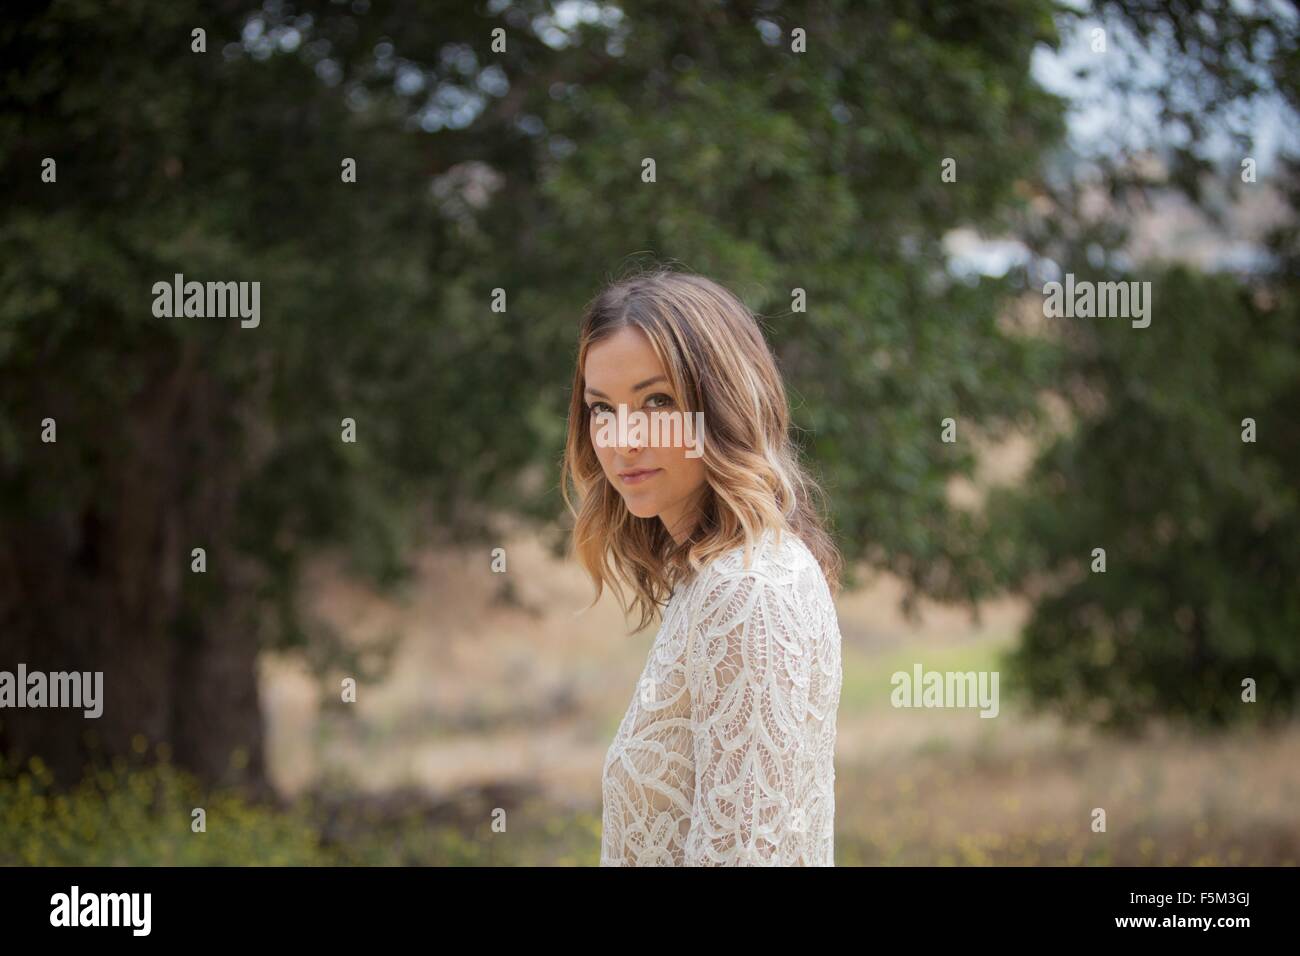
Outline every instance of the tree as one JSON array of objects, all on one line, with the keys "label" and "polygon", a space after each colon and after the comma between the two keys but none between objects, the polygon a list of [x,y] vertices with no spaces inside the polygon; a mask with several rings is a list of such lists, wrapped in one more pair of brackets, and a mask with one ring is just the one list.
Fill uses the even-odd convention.
[{"label": "tree", "polygon": [[[398,574],[415,507],[424,506],[437,524],[474,534],[501,508],[554,519],[566,387],[581,305],[637,252],[707,273],[736,288],[765,319],[798,401],[796,416],[837,503],[836,520],[844,549],[941,596],[975,596],[990,584],[971,521],[947,505],[947,479],[972,467],[970,445],[937,442],[944,417],[991,433],[1032,417],[1048,353],[998,325],[1008,285],[949,276],[939,241],[950,226],[1004,227],[1062,129],[1062,104],[1030,80],[1032,49],[1054,39],[1053,7],[1044,0],[1014,0],[985,10],[911,3],[627,3],[570,25],[547,3],[468,5],[403,2],[214,4],[58,0],[0,25],[0,487],[0,638],[4,659],[50,670],[105,671],[106,713],[95,725],[101,755],[128,755],[164,741],[178,762],[213,780],[263,780],[254,660],[258,648],[323,640],[296,609],[296,573],[310,549],[339,544],[382,579]],[[260,282],[261,323],[246,329],[235,319],[154,316],[152,287],[180,273],[188,280]],[[11,755],[39,754],[68,780],[92,752],[78,716],[13,711],[0,729],[0,746]],[[57,443],[39,440],[44,418],[57,421]],[[642,182],[643,159],[656,159],[657,182]],[[56,160],[57,182],[41,181],[44,158]],[[341,440],[342,419],[354,420],[357,441]],[[806,290],[808,311],[793,311],[794,289]],[[505,290],[506,312],[491,311],[495,289]],[[356,159],[356,183],[343,181],[346,159]],[[795,29],[806,31],[807,53],[794,50]]]},{"label": "tree", "polygon": [[[991,524],[1003,530],[1001,553],[1012,555],[1013,580],[1036,596],[1035,608],[1011,663],[1032,702],[1079,720],[1130,731],[1164,715],[1202,727],[1287,717],[1300,697],[1300,661],[1295,652],[1300,616],[1300,471],[1300,313],[1293,288],[1265,292],[1230,276],[1205,275],[1174,266],[1158,272],[1152,288],[1152,325],[1135,331],[1127,321],[1066,319],[1076,346],[1065,386],[1076,421],[1038,459],[1026,485],[991,503]],[[1246,680],[1254,684],[1253,703],[1245,702]]]},{"label": "tree", "polygon": [[[1283,151],[1266,181],[1243,180],[1241,161],[1260,139],[1258,100],[1270,96],[1293,122],[1298,110],[1296,12],[1194,2],[1167,4],[1099,2],[1098,12],[1123,40],[1118,54],[1145,69],[1112,71],[1131,79],[1160,78],[1153,87],[1133,82],[1122,95],[1144,100],[1158,120],[1143,138],[1084,159],[1093,176],[1067,175],[1049,186],[1053,214],[1028,231],[1031,244],[1061,270],[1095,281],[1149,282],[1154,306],[1150,327],[1135,329],[1124,319],[1061,319],[1065,352],[1053,392],[1070,412],[1071,428],[1048,443],[1024,486],[995,496],[984,519],[1001,532],[992,554],[999,579],[1034,599],[1034,611],[1011,663],[1032,704],[1105,727],[1135,730],[1153,718],[1168,717],[1202,728],[1288,718],[1300,700],[1300,585],[1300,303],[1297,299],[1297,157]],[[1211,216],[1250,189],[1273,189],[1286,207],[1256,270],[1207,274],[1161,262],[1128,263],[1122,258],[1127,222],[1156,195],[1182,194]],[[1107,196],[1104,215],[1086,214],[1082,197]]]}]

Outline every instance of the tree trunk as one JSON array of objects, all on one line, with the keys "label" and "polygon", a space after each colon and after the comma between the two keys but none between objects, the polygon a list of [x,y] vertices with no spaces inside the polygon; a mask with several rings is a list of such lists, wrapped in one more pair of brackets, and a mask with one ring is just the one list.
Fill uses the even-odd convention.
[{"label": "tree trunk", "polygon": [[[96,489],[72,506],[57,501],[0,525],[0,669],[6,670],[103,672],[102,716],[88,719],[80,708],[0,709],[0,750],[10,768],[36,755],[51,769],[59,788],[77,783],[89,763],[102,765],[117,756],[152,763],[164,743],[174,764],[195,773],[206,784],[240,785],[259,797],[271,795],[265,778],[262,728],[256,678],[257,632],[246,619],[248,607],[239,597],[253,589],[230,546],[241,468],[222,448],[219,404],[206,377],[195,376],[193,351],[188,351],[134,400],[129,421],[114,443],[95,445],[100,436],[80,434],[74,409],[60,412],[58,442],[47,446],[49,459],[66,457],[59,466],[86,468],[85,442],[102,458]],[[191,571],[191,548],[205,547],[208,568],[202,576]],[[41,501],[39,476],[24,476],[36,486],[30,500]]]}]

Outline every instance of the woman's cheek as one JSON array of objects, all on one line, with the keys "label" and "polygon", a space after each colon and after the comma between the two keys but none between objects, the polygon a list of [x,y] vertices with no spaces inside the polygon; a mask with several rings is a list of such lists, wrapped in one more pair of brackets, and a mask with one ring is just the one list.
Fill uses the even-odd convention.
[{"label": "woman's cheek", "polygon": [[593,434],[593,447],[599,462],[603,471],[606,475],[612,481],[614,477],[611,473],[611,462],[613,450],[609,447],[605,447],[595,440],[595,436]]}]

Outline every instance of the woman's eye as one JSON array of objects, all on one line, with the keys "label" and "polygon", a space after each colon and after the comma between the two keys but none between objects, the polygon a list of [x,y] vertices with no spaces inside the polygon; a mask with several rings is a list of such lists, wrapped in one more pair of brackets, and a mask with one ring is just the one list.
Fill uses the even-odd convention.
[{"label": "woman's eye", "polygon": [[672,397],[663,393],[657,393],[648,397],[646,401],[647,405],[657,408],[670,406],[674,403]]},{"label": "woman's eye", "polygon": [[592,414],[598,415],[612,412],[612,408],[604,402],[594,402],[588,406],[589,410]]}]

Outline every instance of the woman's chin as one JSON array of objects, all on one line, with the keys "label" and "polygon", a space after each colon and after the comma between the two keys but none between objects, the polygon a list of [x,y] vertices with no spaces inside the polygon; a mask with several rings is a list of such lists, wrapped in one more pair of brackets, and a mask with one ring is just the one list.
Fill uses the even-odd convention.
[{"label": "woman's chin", "polygon": [[630,513],[639,518],[647,519],[657,517],[660,513],[661,509],[657,507],[652,503],[644,500],[639,501],[634,497],[630,496],[624,498],[625,505]]}]

